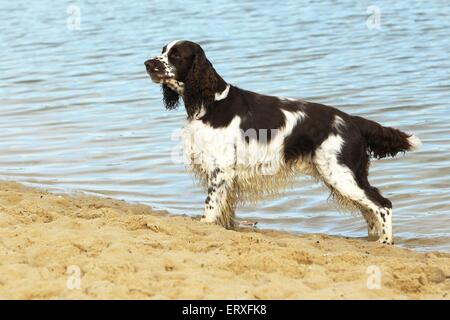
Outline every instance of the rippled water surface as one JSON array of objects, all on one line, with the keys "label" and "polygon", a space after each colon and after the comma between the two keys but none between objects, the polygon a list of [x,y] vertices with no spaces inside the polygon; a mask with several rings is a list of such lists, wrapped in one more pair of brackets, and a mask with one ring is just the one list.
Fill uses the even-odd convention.
[{"label": "rippled water surface", "polygon": [[[182,164],[172,163],[170,153],[179,142],[171,138],[174,131],[181,127],[185,116],[183,108],[170,112],[163,110],[159,88],[150,83],[142,64],[146,59],[159,53],[163,45],[173,39],[190,39],[200,43],[220,74],[229,82],[247,89],[269,94],[299,98],[336,106],[346,112],[359,115],[417,134],[425,143],[420,151],[393,159],[373,161],[370,180],[394,203],[394,229],[397,243],[421,250],[450,250],[450,80],[450,5],[448,1],[376,1],[381,15],[379,28],[374,28],[376,9],[367,9],[373,3],[365,1],[291,1],[282,3],[273,1],[213,1],[188,3],[183,1],[76,1],[76,7],[65,1],[0,1],[0,177],[68,191],[82,191],[145,203],[178,214],[201,215],[204,195]],[[259,226],[302,233],[319,232],[352,237],[366,237],[366,228],[362,218],[340,213],[328,199],[324,189],[307,178],[300,177],[296,187],[278,199],[238,209],[238,218],[259,221]],[[77,8],[80,14],[77,28]]]}]

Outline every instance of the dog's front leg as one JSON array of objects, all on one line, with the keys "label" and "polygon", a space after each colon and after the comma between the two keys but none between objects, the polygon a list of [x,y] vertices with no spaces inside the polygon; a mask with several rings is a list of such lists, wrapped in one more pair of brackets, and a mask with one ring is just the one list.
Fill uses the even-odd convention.
[{"label": "dog's front leg", "polygon": [[204,222],[215,223],[229,229],[234,227],[235,194],[233,185],[234,183],[234,171],[230,169],[216,168],[208,174],[208,195],[205,201],[205,206],[204,215],[201,220]]}]

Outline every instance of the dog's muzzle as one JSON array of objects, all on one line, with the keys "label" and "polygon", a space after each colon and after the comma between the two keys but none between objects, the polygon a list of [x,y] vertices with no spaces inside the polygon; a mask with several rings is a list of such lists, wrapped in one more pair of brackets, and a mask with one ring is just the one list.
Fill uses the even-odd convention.
[{"label": "dog's muzzle", "polygon": [[144,62],[148,75],[149,74],[151,78],[154,82],[158,82],[162,80],[164,73],[164,67],[162,63],[158,60],[154,59],[151,59]]}]

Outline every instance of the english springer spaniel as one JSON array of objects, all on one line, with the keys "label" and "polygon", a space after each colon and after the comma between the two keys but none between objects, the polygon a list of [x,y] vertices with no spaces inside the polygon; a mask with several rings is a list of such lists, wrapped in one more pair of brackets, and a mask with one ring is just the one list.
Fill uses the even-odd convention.
[{"label": "english springer spaniel", "polygon": [[357,116],[352,116],[332,107],[316,103],[264,95],[245,90],[229,84],[216,72],[200,45],[190,41],[174,41],[163,47],[162,54],[145,62],[146,69],[153,82],[162,85],[164,103],[167,109],[177,108],[181,96],[187,113],[187,119],[182,135],[184,150],[191,168],[207,191],[202,221],[221,225],[232,229],[236,204],[256,200],[275,193],[292,184],[295,174],[308,174],[320,180],[329,188],[334,199],[347,208],[360,211],[368,224],[369,239],[386,244],[393,244],[392,225],[392,202],[382,196],[377,188],[370,185],[368,179],[370,157],[382,158],[418,148],[421,142],[417,137]]}]

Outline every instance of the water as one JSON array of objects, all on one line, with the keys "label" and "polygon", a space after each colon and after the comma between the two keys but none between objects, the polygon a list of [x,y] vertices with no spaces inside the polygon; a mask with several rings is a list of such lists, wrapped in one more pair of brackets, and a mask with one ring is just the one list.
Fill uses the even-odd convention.
[{"label": "water", "polygon": [[[363,116],[417,134],[425,143],[420,151],[393,159],[373,161],[370,181],[394,202],[394,230],[397,244],[421,250],[450,250],[450,143],[449,139],[450,63],[450,6],[448,1],[376,1],[381,13],[380,28],[373,28],[376,18],[367,24],[369,1],[289,1],[281,5],[274,1],[212,1],[187,3],[183,1],[77,1],[74,9],[70,1],[0,1],[0,178],[67,191],[81,191],[144,203],[177,214],[200,215],[204,195],[182,164],[171,163],[170,152],[179,142],[171,139],[173,131],[181,127],[185,114],[183,108],[168,113],[162,106],[159,88],[151,84],[143,65],[145,60],[159,53],[163,45],[174,39],[188,39],[201,43],[219,73],[230,83],[262,93],[299,98],[336,106],[346,112]],[[259,221],[259,226],[301,233],[318,232],[351,237],[367,236],[363,219],[340,213],[328,200],[324,188],[301,176],[296,187],[278,199],[239,209],[238,218]],[[77,8],[80,14],[79,29],[76,18]]]}]

